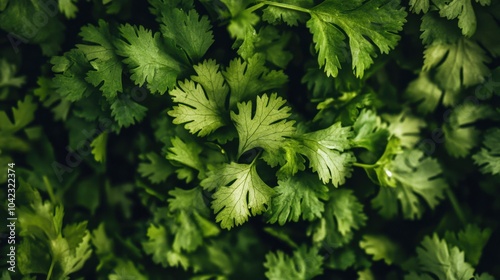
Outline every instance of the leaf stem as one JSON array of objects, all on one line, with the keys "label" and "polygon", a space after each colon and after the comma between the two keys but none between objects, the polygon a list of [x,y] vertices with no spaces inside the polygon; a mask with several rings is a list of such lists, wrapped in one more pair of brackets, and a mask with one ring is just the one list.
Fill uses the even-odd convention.
[{"label": "leaf stem", "polygon": [[49,194],[50,199],[53,204],[57,204],[56,198],[54,194],[53,188],[50,182],[46,176],[43,176],[43,180]]},{"label": "leaf stem", "polygon": [[376,164],[367,164],[354,162],[353,165],[353,166],[360,167],[367,169],[371,169],[376,167],[378,165]]},{"label": "leaf stem", "polygon": [[456,197],[449,186],[448,188],[447,186],[446,190],[445,190],[448,197],[457,216],[461,222],[465,225],[466,223],[466,219],[464,214],[459,205],[458,201]]},{"label": "leaf stem", "polygon": [[283,3],[276,2],[272,1],[263,1],[259,3],[246,9],[246,11],[251,12],[257,10],[266,5],[278,7],[287,9],[306,13],[310,14],[311,10],[309,9],[294,5]]},{"label": "leaf stem", "polygon": [[272,6],[288,9],[306,13],[310,14],[312,10],[298,6],[282,3],[271,1],[264,1],[261,3],[266,4]]},{"label": "leaf stem", "polygon": [[47,275],[46,280],[50,280],[50,279],[52,275],[53,269],[55,265],[55,258],[53,255],[52,260],[52,261]]}]

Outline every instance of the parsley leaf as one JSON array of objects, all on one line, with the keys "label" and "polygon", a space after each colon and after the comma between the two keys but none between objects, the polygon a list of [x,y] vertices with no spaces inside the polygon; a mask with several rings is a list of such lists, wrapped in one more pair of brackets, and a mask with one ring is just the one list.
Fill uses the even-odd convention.
[{"label": "parsley leaf", "polygon": [[234,226],[240,225],[247,221],[249,216],[259,214],[266,210],[266,205],[269,205],[274,194],[274,190],[264,183],[257,173],[255,163],[249,164],[240,164],[232,162],[231,164],[225,164],[219,168],[210,172],[207,178],[200,183],[206,190],[216,190],[213,196],[212,208],[217,215],[215,220],[220,223],[221,227],[225,229],[230,229]]}]

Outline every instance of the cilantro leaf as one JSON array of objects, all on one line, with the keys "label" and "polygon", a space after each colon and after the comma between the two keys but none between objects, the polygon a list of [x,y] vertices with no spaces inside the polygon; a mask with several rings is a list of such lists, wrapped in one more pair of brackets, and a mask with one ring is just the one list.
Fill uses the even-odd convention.
[{"label": "cilantro leaf", "polygon": [[180,124],[186,123],[184,127],[192,133],[198,133],[198,136],[205,136],[228,123],[224,116],[226,112],[225,103],[229,90],[222,75],[219,71],[219,67],[214,60],[208,60],[199,65],[193,67],[198,75],[191,78],[198,83],[187,80],[184,83],[180,82],[178,86],[169,92],[173,99],[178,105],[173,107],[173,110],[168,112],[170,116],[174,117],[173,124]]},{"label": "cilantro leaf", "polygon": [[[399,1],[372,0],[364,2],[354,2],[347,5],[341,0],[327,0],[309,10],[312,18],[306,23],[311,32],[315,37],[316,49],[319,53],[318,62],[320,66],[325,65],[325,71],[328,76],[337,76],[340,62],[352,59],[352,67],[357,77],[362,78],[365,70],[374,62],[372,58],[377,56],[375,46],[379,49],[381,53],[388,53],[390,49],[394,48],[400,37],[395,33],[401,30],[406,16],[404,9],[399,7]],[[348,36],[351,53],[350,59],[345,51],[345,37],[342,31]]]},{"label": "cilantro leaf", "polygon": [[421,12],[426,13],[428,12],[430,4],[430,0],[411,0],[409,1],[410,9],[411,11],[418,14],[419,13]]},{"label": "cilantro leaf", "polygon": [[73,49],[63,55],[64,56],[55,56],[49,61],[53,64],[52,71],[56,73],[55,77],[53,79],[54,85],[58,94],[65,100],[73,102],[90,96],[95,90],[95,88],[85,80],[86,73],[92,70],[92,69],[87,60],[83,51],[77,49]]},{"label": "cilantro leaf", "polygon": [[441,239],[435,234],[431,237],[427,235],[422,242],[421,247],[417,248],[417,256],[421,271],[435,276],[439,279],[471,279],[474,275],[474,268],[464,260],[464,253],[457,248],[446,243],[446,241]]},{"label": "cilantro leaf", "polygon": [[58,1],[59,5],[59,10],[65,14],[66,18],[71,19],[71,18],[75,18],[76,14],[78,11],[78,9],[75,4],[78,0],[60,0]]},{"label": "cilantro leaf", "polygon": [[94,139],[92,141],[89,145],[93,148],[92,149],[91,153],[94,155],[94,159],[98,162],[105,162],[106,160],[106,148],[108,136],[108,132],[103,132],[98,136]]},{"label": "cilantro leaf", "polygon": [[353,129],[356,136],[352,140],[353,146],[366,148],[370,151],[377,151],[382,143],[384,143],[389,137],[389,132],[386,125],[382,121],[380,117],[376,115],[374,111],[363,109],[360,113],[353,125]]},{"label": "cilantro leaf", "polygon": [[17,108],[15,107],[12,108],[13,121],[10,120],[5,111],[0,111],[0,130],[3,135],[8,134],[12,134],[20,130],[25,127],[32,122],[35,118],[35,113],[37,108],[37,104],[33,100],[32,96],[28,95],[23,99],[17,102]]},{"label": "cilantro leaf", "polygon": [[[276,24],[281,22],[285,22],[288,26],[297,26],[299,22],[301,23],[306,21],[308,19],[306,14],[302,12],[296,11],[291,9],[287,9],[279,6],[268,5],[263,11],[262,19],[272,24]],[[312,0],[286,0],[288,1],[280,0],[275,1],[275,3],[286,3],[287,5],[291,5],[300,7],[305,8],[311,8],[314,4]]]},{"label": "cilantro leaf", "polygon": [[175,235],[173,243],[173,249],[178,252],[185,250],[189,252],[193,251],[203,244],[203,238],[218,235],[220,231],[217,225],[216,225],[208,219],[211,210],[205,205],[202,194],[202,189],[198,187],[190,190],[184,190],[177,188],[169,192],[169,195],[174,197],[168,199],[169,205],[169,210],[176,215],[175,219],[176,223],[172,226],[171,231]]},{"label": "cilantro leaf", "polygon": [[153,92],[157,92],[163,94],[169,89],[173,88],[177,78],[183,70],[182,64],[178,61],[167,52],[167,46],[162,41],[158,32],[154,33],[142,26],[137,27],[128,24],[120,26],[119,30],[123,39],[115,42],[118,49],[117,53],[121,56],[125,57],[124,61],[129,67],[132,74],[130,78],[134,81],[136,85],[141,86],[147,81],[147,88]]},{"label": "cilantro leaf", "polygon": [[144,118],[146,114],[147,108],[143,106],[132,100],[128,94],[126,95],[121,95],[112,102],[111,107],[111,113],[114,118],[120,126],[125,127],[135,124],[136,121],[139,122]]},{"label": "cilantro leaf", "polygon": [[309,229],[309,234],[312,234],[313,241],[335,248],[341,247],[349,242],[353,237],[354,230],[358,229],[365,225],[367,218],[363,211],[363,206],[358,200],[351,190],[341,189],[334,189],[330,194],[329,200],[326,205],[324,213],[319,223],[313,224]]},{"label": "cilantro leaf", "polygon": [[[168,150],[166,157],[169,160],[174,164],[176,163],[179,164],[184,165],[199,171],[199,177],[204,177],[205,168],[199,156],[202,150],[200,146],[194,142],[188,141],[184,141],[177,136],[171,139],[172,145]],[[194,172],[190,169],[183,168],[175,170],[180,178],[185,178],[188,183],[194,178]]]},{"label": "cilantro leaf", "polygon": [[398,245],[391,240],[385,236],[381,235],[363,235],[362,239],[359,243],[360,248],[364,250],[366,254],[371,255],[374,261],[383,260],[387,265],[391,265],[393,263],[397,263],[400,259],[400,249]]},{"label": "cilantro leaf", "polygon": [[[64,211],[62,207],[53,205],[51,202],[43,201],[38,191],[22,180],[21,185],[18,191],[19,196],[26,202],[23,206],[18,208],[19,221],[21,229],[20,235],[24,237],[22,249],[23,258],[30,255],[30,247],[39,247],[48,249],[42,252],[38,251],[39,257],[38,261],[45,263],[47,271],[37,271],[36,264],[33,271],[29,266],[22,269],[26,273],[43,273],[58,279],[65,279],[68,275],[81,269],[86,261],[92,253],[90,246],[90,233],[86,230],[87,221],[73,225],[68,225],[63,228],[63,221]],[[56,265],[56,269],[48,271],[48,267]],[[27,261],[25,264],[37,263],[35,262]]]},{"label": "cilantro leaf", "polygon": [[301,174],[296,176],[287,178],[288,179],[278,181],[278,186],[274,188],[276,194],[272,199],[269,210],[266,212],[269,216],[269,222],[274,223],[278,222],[281,226],[290,221],[298,222],[300,217],[310,221],[321,217],[324,210],[324,204],[321,200],[328,200],[328,187],[318,181],[315,176],[307,174]]},{"label": "cilantro leaf", "polygon": [[483,147],[479,152],[472,156],[475,164],[481,167],[481,172],[487,174],[485,173],[490,173],[494,175],[500,174],[500,129],[496,128],[486,133],[483,143]]},{"label": "cilantro leaf", "polygon": [[240,225],[247,221],[249,216],[259,214],[266,210],[266,205],[269,205],[274,194],[274,190],[264,183],[257,173],[255,164],[240,164],[232,162],[231,164],[225,164],[219,168],[210,172],[207,178],[200,183],[206,190],[216,190],[213,196],[212,208],[217,215],[215,221],[220,222],[221,227],[225,229],[230,229],[234,226]]},{"label": "cilantro leaf", "polygon": [[[424,199],[429,206],[433,209],[443,197],[443,191],[447,186],[446,182],[443,178],[437,177],[442,171],[440,166],[436,160],[429,157],[425,157],[422,151],[418,150],[406,150],[401,153],[397,154],[395,158],[377,168],[378,181],[382,188],[372,202],[375,208],[379,208],[384,215],[390,217],[394,216],[397,212],[397,208],[394,201],[399,200],[404,217],[408,219],[420,218],[423,211],[423,207],[419,200],[419,196]],[[392,142],[388,145],[394,145]]]},{"label": "cilantro leaf", "polygon": [[80,34],[84,41],[94,44],[80,44],[76,47],[83,52],[94,69],[88,72],[85,80],[97,87],[101,84],[100,88],[104,95],[108,99],[115,98],[118,92],[123,92],[122,79],[122,64],[119,57],[116,55],[113,43],[115,39],[111,34],[109,24],[100,19],[97,26],[90,25],[82,27]]},{"label": "cilantro leaf", "polygon": [[295,250],[292,256],[285,255],[282,251],[278,251],[275,253],[271,252],[266,255],[266,261],[263,265],[268,269],[265,274],[268,279],[273,280],[289,279],[306,280],[312,279],[316,276],[321,275],[323,272],[322,263],[323,265],[323,257],[319,255],[319,250],[315,247],[308,249],[306,246],[302,246]]},{"label": "cilantro leaf", "polygon": [[150,162],[142,162],[139,164],[138,171],[142,177],[147,177],[153,184],[157,184],[165,181],[173,172],[173,168],[166,159],[161,157],[157,153],[151,152],[139,157],[144,160],[146,159]]},{"label": "cilantro leaf", "polygon": [[475,105],[471,103],[466,103],[455,108],[449,117],[448,122],[443,125],[443,130],[445,138],[445,147],[449,154],[455,157],[464,157],[468,155],[471,149],[477,145],[480,131],[476,128],[469,125],[480,119],[484,119],[491,116],[492,112],[489,106],[483,105]]},{"label": "cilantro leaf", "polygon": [[[405,97],[409,99],[410,102],[418,104],[417,109],[419,113],[427,114],[433,112],[439,104],[443,92],[437,84],[433,82],[428,71],[422,71],[417,78],[409,84],[405,92]],[[449,93],[444,96],[444,100],[452,100],[453,97],[449,97]]]},{"label": "cilantro leaf", "polygon": [[478,265],[484,248],[488,241],[492,233],[492,230],[488,228],[482,230],[478,226],[473,224],[469,224],[462,230],[457,233],[446,231],[444,238],[449,245],[456,246],[465,252],[465,260],[473,266]]},{"label": "cilantro leaf", "polygon": [[420,130],[426,126],[426,123],[421,119],[413,115],[409,111],[409,109],[404,109],[401,113],[397,115],[393,115],[385,114],[382,116],[389,124],[388,129],[392,136],[397,136],[400,140],[401,147],[412,148],[417,144],[420,139]]},{"label": "cilantro leaf", "polygon": [[205,16],[200,17],[196,10],[190,10],[186,13],[180,9],[165,9],[161,11],[161,32],[165,37],[170,39],[186,53],[194,64],[195,63],[200,60],[214,41],[210,23],[207,17]]},{"label": "cilantro leaf", "polygon": [[158,227],[151,223],[147,232],[148,240],[142,243],[143,248],[146,254],[152,255],[153,262],[160,264],[164,267],[171,266],[177,266],[181,265],[185,269],[187,269],[189,262],[188,258],[180,252],[177,252],[171,247],[169,237],[167,231],[164,226],[160,225]]},{"label": "cilantro leaf", "polygon": [[26,77],[24,76],[16,76],[17,68],[18,67],[14,64],[9,63],[6,59],[0,59],[0,89],[6,87],[15,87],[20,88],[25,82]]},{"label": "cilantro leaf", "polygon": [[481,83],[489,73],[489,69],[484,65],[490,60],[484,51],[476,42],[464,37],[447,21],[440,18],[433,13],[426,13],[422,19],[421,29],[423,32],[421,37],[425,45],[423,70],[428,71],[434,68],[435,72],[434,80],[446,93],[443,103],[446,105],[452,105],[457,102],[457,98],[456,94],[464,87],[469,87]]},{"label": "cilantro leaf", "polygon": [[109,280],[127,280],[133,278],[131,279],[138,280],[144,280],[149,279],[141,273],[136,267],[132,261],[126,261],[120,260],[114,270],[113,274],[109,274]]},{"label": "cilantro leaf", "polygon": [[[454,19],[458,17],[458,25],[462,31],[463,35],[467,37],[471,37],[475,33],[477,25],[476,18],[474,10],[472,6],[471,0],[453,0],[440,8],[440,16],[449,19]],[[483,5],[490,5],[490,0],[475,0]]]},{"label": "cilantro leaf", "polygon": [[239,137],[239,141],[238,155],[240,156],[245,152],[254,148],[259,147],[263,148],[268,153],[273,154],[283,144],[285,137],[291,137],[295,130],[293,126],[294,121],[287,121],[286,118],[290,116],[289,112],[291,108],[285,105],[286,101],[280,97],[274,92],[269,98],[267,94],[257,97],[255,108],[255,113],[252,113],[252,102],[242,103],[237,103],[239,114],[231,112],[231,117],[236,127]]},{"label": "cilantro leaf", "polygon": [[280,88],[284,84],[287,82],[287,77],[281,70],[279,71],[274,70],[270,71],[265,67],[265,59],[263,55],[256,55],[249,58],[245,61],[241,61],[241,59],[235,59],[230,61],[229,65],[223,73],[229,86],[231,91],[230,104],[230,108],[235,108],[236,103],[253,99],[256,96],[268,90]]},{"label": "cilantro leaf", "polygon": [[317,172],[319,177],[323,183],[328,183],[330,180],[336,187],[345,183],[346,177],[350,177],[351,171],[351,166],[355,159],[354,154],[343,151],[350,148],[350,139],[353,134],[349,127],[341,127],[340,121],[325,129],[316,131],[297,136],[297,138],[302,144],[299,152],[309,159],[310,167]]}]

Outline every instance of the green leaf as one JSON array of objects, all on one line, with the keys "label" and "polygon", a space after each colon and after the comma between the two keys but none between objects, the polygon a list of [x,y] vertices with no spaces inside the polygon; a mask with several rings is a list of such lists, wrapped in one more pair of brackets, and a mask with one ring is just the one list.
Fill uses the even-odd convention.
[{"label": "green leaf", "polygon": [[114,270],[113,274],[109,274],[109,280],[126,280],[130,279],[139,280],[147,280],[148,278],[141,273],[136,267],[132,261],[124,261],[120,260]]},{"label": "green leaf", "polygon": [[71,19],[71,18],[75,18],[78,11],[78,9],[76,5],[74,4],[79,0],[58,0],[59,6],[59,10],[65,14],[66,18]]},{"label": "green leaf", "polygon": [[199,65],[194,66],[197,76],[190,77],[196,82],[188,80],[184,82],[179,82],[179,86],[169,92],[173,99],[178,105],[173,107],[173,110],[168,112],[170,116],[174,117],[173,124],[181,124],[185,123],[185,128],[194,134],[198,132],[198,136],[205,136],[211,133],[217,129],[227,124],[227,120],[223,117],[226,113],[225,103],[229,89],[224,80],[224,78],[219,71],[219,67],[214,60],[208,60]]},{"label": "green leaf", "polygon": [[464,251],[465,255],[465,260],[469,263],[474,266],[478,265],[484,248],[488,242],[492,233],[492,230],[488,228],[482,230],[478,226],[473,224],[469,224],[462,230],[457,233],[447,231],[444,237],[446,241],[449,245],[456,246],[460,249]]},{"label": "green leaf", "polygon": [[[263,11],[262,19],[272,24],[277,24],[283,22],[290,26],[298,26],[298,23],[303,23],[308,19],[307,14],[294,10],[272,5],[268,5]],[[314,4],[312,0],[278,0],[272,2],[279,3],[285,3],[289,5],[297,6],[303,8],[311,8]]]},{"label": "green leaf", "polygon": [[[453,0],[440,8],[440,16],[449,19],[454,19],[458,17],[458,25],[462,31],[462,34],[467,37],[471,37],[475,33],[477,24],[476,20],[476,16],[474,10],[472,6],[471,0]],[[491,0],[485,0],[484,3],[480,0],[476,0],[476,2],[480,2],[482,6],[483,5],[489,5]]]},{"label": "green leaf", "polygon": [[400,257],[399,246],[391,240],[385,236],[381,235],[363,235],[362,239],[359,243],[360,248],[364,250],[366,254],[371,255],[374,261],[383,260],[387,265],[391,265],[393,263],[397,263],[400,261]]},{"label": "green leaf", "polygon": [[490,173],[494,175],[500,174],[500,129],[496,128],[486,133],[483,143],[483,147],[479,152],[472,156],[475,164],[481,167],[481,172],[485,174]]},{"label": "green leaf", "polygon": [[[171,161],[176,162],[194,169],[200,171],[199,177],[203,177],[205,170],[203,163],[200,158],[200,154],[202,149],[199,145],[192,141],[186,142],[176,136],[171,139],[172,145],[169,149],[167,153],[166,158]],[[190,174],[187,179],[188,183],[192,178],[192,174]],[[190,170],[186,170],[190,173]]]},{"label": "green leaf", "polygon": [[380,117],[376,115],[374,111],[363,109],[360,113],[353,125],[353,129],[356,136],[352,140],[353,146],[358,147],[362,147],[367,149],[373,152],[379,150],[380,146],[384,144],[388,140],[389,136],[389,132],[386,125],[382,121]]},{"label": "green leaf", "polygon": [[319,255],[319,250],[314,247],[308,250],[306,246],[302,246],[295,250],[292,256],[285,255],[282,251],[278,251],[275,253],[271,252],[266,255],[266,261],[264,265],[267,269],[265,274],[268,279],[273,280],[291,279],[304,280],[308,280],[322,274],[323,270],[322,266],[323,262],[323,257]]},{"label": "green leaf", "polygon": [[254,216],[259,214],[266,210],[266,205],[270,205],[271,199],[275,192],[260,178],[256,170],[255,164],[240,164],[232,162],[231,164],[225,164],[219,168],[210,172],[207,178],[200,183],[206,190],[216,190],[213,196],[212,208],[216,214],[216,221],[221,223],[221,227],[225,229],[230,229],[234,226],[240,225],[247,221],[249,216]]},{"label": "green leaf", "polygon": [[415,116],[410,113],[409,109],[405,109],[397,115],[393,115],[385,114],[381,117],[389,123],[388,129],[392,136],[396,136],[401,140],[400,143],[402,147],[409,148],[413,148],[419,141],[421,139],[420,134],[420,130],[426,127],[426,123],[422,119]]},{"label": "green leaf", "polygon": [[468,280],[473,278],[474,268],[464,260],[464,253],[456,247],[451,246],[434,234],[432,237],[426,236],[421,244],[421,247],[417,248],[418,261],[420,265],[420,270],[436,277],[439,279],[447,279]]},{"label": "green leaf", "polygon": [[171,241],[168,239],[167,230],[162,226],[155,226],[154,224],[150,224],[147,232],[148,240],[142,243],[143,248],[147,255],[152,255],[153,262],[160,264],[164,267],[172,266],[176,267],[180,265],[185,269],[187,269],[189,262],[188,258],[184,255],[178,252],[174,251],[170,244]]},{"label": "green leaf", "polygon": [[[443,92],[436,83],[434,83],[431,79],[429,72],[424,71],[419,74],[418,78],[411,82],[408,86],[405,92],[406,98],[410,100],[410,102],[418,104],[417,107],[418,112],[424,114],[428,114],[434,111],[438,105],[443,94]],[[449,93],[443,98],[446,100],[452,100],[453,97],[448,97]]]},{"label": "green leaf", "polygon": [[485,105],[477,105],[470,103],[466,103],[455,108],[449,116],[449,118],[443,126],[443,130],[445,138],[445,147],[449,154],[457,158],[464,157],[468,155],[471,149],[477,145],[480,132],[476,127],[470,126],[478,120],[488,118],[492,113],[491,108]]},{"label": "green leaf", "polygon": [[218,226],[209,220],[210,210],[205,204],[202,193],[202,189],[198,187],[190,190],[184,190],[177,188],[168,193],[174,198],[168,198],[169,210],[176,215],[175,222],[175,225],[170,229],[175,236],[173,243],[173,249],[178,252],[185,250],[190,253],[203,244],[203,238],[218,235],[220,231]]},{"label": "green leaf", "polygon": [[115,99],[111,105],[111,114],[121,127],[128,127],[136,123],[136,121],[139,122],[146,116],[147,108],[130,99],[132,98],[128,95],[122,95]]},{"label": "green leaf", "polygon": [[142,162],[139,164],[138,171],[142,177],[147,177],[153,184],[157,184],[165,181],[174,171],[173,167],[169,163],[166,159],[153,152],[151,152],[144,155],[140,156],[141,159],[146,160],[146,158],[148,162]]},{"label": "green leaf", "polygon": [[285,141],[285,137],[291,137],[295,131],[293,124],[296,122],[286,120],[290,115],[290,107],[284,106],[287,102],[273,93],[270,97],[266,94],[257,97],[255,108],[255,113],[253,113],[252,102],[242,103],[238,103],[238,114],[231,112],[231,117],[237,129],[239,137],[238,157],[247,151],[257,147],[263,148],[267,152],[271,154],[275,153]]},{"label": "green leaf", "polygon": [[200,17],[198,13],[194,10],[190,10],[186,13],[180,9],[166,9],[161,11],[161,31],[163,36],[170,39],[186,53],[194,64],[200,60],[214,41],[210,23],[207,16]]},{"label": "green leaf", "polygon": [[115,48],[113,44],[115,39],[111,34],[109,24],[100,19],[97,26],[90,25],[82,27],[80,34],[84,41],[90,43],[85,45],[81,44],[77,45],[77,48],[83,52],[85,56],[92,66],[94,68],[88,72],[85,80],[95,86],[100,88],[106,98],[111,99],[116,97],[117,93],[123,91],[122,80],[122,64],[119,58],[115,52]]},{"label": "green leaf", "polygon": [[85,78],[88,72],[92,70],[92,68],[89,64],[82,50],[73,49],[63,55],[64,56],[53,56],[50,61],[53,64],[52,71],[56,73],[53,79],[53,84],[56,89],[56,92],[65,100],[72,102],[88,97],[95,92],[95,88],[87,82]]},{"label": "green leaf", "polygon": [[423,206],[419,198],[424,199],[427,204],[433,209],[438,205],[440,200],[443,199],[443,192],[447,186],[446,181],[442,178],[437,176],[442,173],[441,168],[437,161],[429,157],[425,157],[422,151],[418,150],[406,150],[398,155],[386,164],[382,164],[376,169],[379,184],[383,186],[372,202],[375,208],[378,208],[387,217],[391,217],[397,213],[397,207],[394,206],[397,199],[401,205],[401,210],[405,218],[410,219],[420,218],[422,216]]},{"label": "green leaf", "polygon": [[134,81],[136,85],[141,86],[147,81],[147,88],[153,93],[157,92],[163,94],[169,89],[174,87],[177,78],[183,70],[183,66],[167,51],[167,48],[160,37],[160,33],[156,32],[153,35],[151,31],[141,26],[137,27],[127,24],[120,26],[119,30],[124,40],[117,41],[116,45],[118,49],[117,53],[121,56],[125,57],[124,61],[129,67],[132,74],[130,78]]},{"label": "green leaf", "polygon": [[261,55],[255,55],[243,62],[239,59],[232,59],[223,74],[231,90],[230,104],[230,108],[235,108],[236,103],[253,99],[259,94],[272,89],[277,89],[283,86],[287,81],[287,77],[281,70],[279,71],[274,70],[270,71],[265,67],[265,58]]},{"label": "green leaf", "polygon": [[316,172],[323,183],[328,183],[330,180],[336,187],[345,183],[345,179],[351,175],[351,166],[355,159],[353,154],[343,151],[350,148],[350,139],[353,134],[349,127],[341,127],[340,121],[325,129],[297,136],[302,144],[299,152],[309,159],[310,167]]},{"label": "green leaf", "polygon": [[[347,61],[352,59],[352,67],[357,77],[362,78],[365,70],[374,62],[372,58],[377,56],[376,47],[383,53],[387,53],[396,46],[399,37],[396,33],[401,30],[406,16],[404,9],[399,7],[399,1],[373,0],[364,2],[359,1],[350,3],[346,5],[344,1],[338,0],[327,0],[311,9],[311,18],[306,24],[315,38],[316,49],[319,53],[318,62],[320,66],[325,65],[325,71],[327,75],[336,77],[340,66],[339,62]],[[351,53],[351,58],[347,55],[344,32],[349,40],[349,46]]]},{"label": "green leaf", "polygon": [[338,248],[348,243],[353,237],[354,231],[365,225],[367,218],[363,211],[363,206],[358,200],[351,190],[343,189],[335,189],[330,192],[330,198],[326,205],[324,213],[319,223],[312,225],[309,230],[309,234],[312,234],[313,241],[334,248]]},{"label": "green leaf", "polygon": [[411,0],[409,1],[410,9],[411,11],[418,14],[419,13],[421,12],[426,13],[428,12],[430,4],[430,0]]},{"label": "green leaf", "polygon": [[108,132],[103,132],[98,136],[95,139],[94,138],[90,144],[91,148],[92,146],[92,151],[91,151],[94,156],[94,159],[98,162],[105,162],[106,160],[106,148],[108,136]]},{"label": "green leaf", "polygon": [[16,76],[18,70],[16,65],[14,64],[9,63],[6,59],[0,59],[0,88],[7,87],[15,87],[20,88],[25,82],[26,77],[24,76]]},{"label": "green leaf", "polygon": [[300,217],[305,220],[311,221],[315,219],[320,218],[324,210],[324,204],[322,200],[328,200],[328,187],[321,183],[315,176],[307,174],[302,174],[283,180],[278,180],[278,186],[274,188],[276,194],[272,199],[270,207],[266,214],[269,214],[269,223],[274,223],[278,222],[281,226],[290,221],[298,222]]},{"label": "green leaf", "polygon": [[4,136],[7,134],[13,134],[20,130],[24,128],[29,124],[35,119],[35,113],[37,108],[37,104],[33,102],[32,96],[28,95],[23,99],[17,102],[17,107],[13,107],[12,110],[13,120],[10,119],[5,111],[0,111],[0,131]]},{"label": "green leaf", "polygon": [[485,64],[489,62],[490,60],[484,51],[476,42],[462,36],[445,20],[441,19],[432,13],[428,13],[423,16],[421,28],[423,32],[421,37],[426,46],[424,53],[424,62],[423,71],[435,70],[434,80],[446,94],[442,104],[449,105],[453,105],[457,102],[457,98],[456,94],[463,88],[473,86],[483,82],[490,71]]}]

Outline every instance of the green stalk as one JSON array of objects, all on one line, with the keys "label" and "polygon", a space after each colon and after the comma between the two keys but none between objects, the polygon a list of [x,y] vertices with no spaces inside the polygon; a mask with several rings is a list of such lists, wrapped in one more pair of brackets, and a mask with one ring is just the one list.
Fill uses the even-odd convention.
[{"label": "green stalk", "polygon": [[450,188],[451,187],[447,187],[446,190],[446,194],[448,197],[457,216],[461,222],[465,225],[466,225],[466,219],[464,214],[460,207],[460,206],[456,197]]},{"label": "green stalk", "polygon": [[43,176],[43,180],[49,194],[50,199],[53,204],[57,204],[57,201],[54,193],[53,188],[50,182],[46,176]]},{"label": "green stalk", "polygon": [[298,11],[298,12],[311,13],[310,9],[303,8],[299,6],[292,5],[284,3],[280,3],[272,1],[262,1],[261,3],[257,4],[246,9],[246,11],[251,12],[257,10],[266,5],[278,7],[291,10]]},{"label": "green stalk", "polygon": [[53,269],[55,265],[55,259],[53,256],[52,261],[47,275],[46,280],[50,280],[50,279],[52,275]]}]

